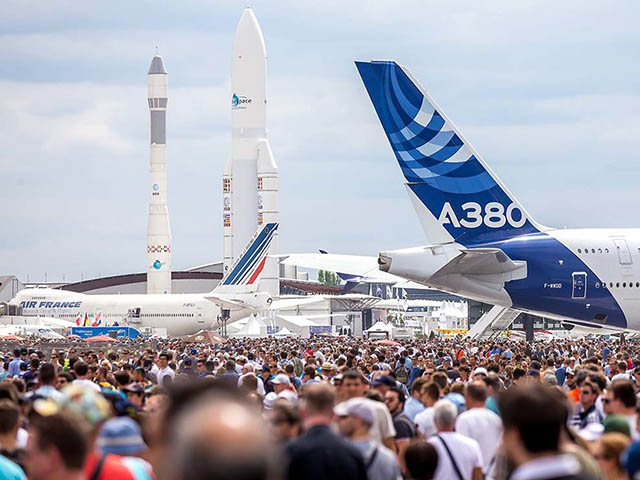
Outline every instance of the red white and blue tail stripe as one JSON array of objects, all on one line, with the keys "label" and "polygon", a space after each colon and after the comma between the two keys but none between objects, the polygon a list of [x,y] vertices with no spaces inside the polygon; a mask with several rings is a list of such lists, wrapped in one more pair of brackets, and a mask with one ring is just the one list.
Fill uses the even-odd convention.
[{"label": "red white and blue tail stripe", "polygon": [[241,286],[254,285],[259,278],[265,265],[266,260],[274,234],[278,227],[278,223],[267,223],[259,230],[256,233],[243,252],[238,258],[230,271],[225,275],[219,286]]}]

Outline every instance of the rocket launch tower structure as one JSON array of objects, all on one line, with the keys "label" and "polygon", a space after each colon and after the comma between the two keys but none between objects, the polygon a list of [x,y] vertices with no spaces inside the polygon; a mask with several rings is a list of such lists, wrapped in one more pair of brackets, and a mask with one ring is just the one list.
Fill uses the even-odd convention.
[{"label": "rocket launch tower structure", "polygon": [[150,201],[147,235],[147,294],[171,294],[171,236],[167,203],[166,116],[166,111],[168,99],[167,93],[168,75],[161,57],[156,54],[152,60],[148,74],[148,104],[150,112]]},{"label": "rocket launch tower structure", "polygon": [[[246,8],[241,17],[234,36],[231,71],[232,145],[230,158],[225,165],[223,176],[223,261],[225,273],[229,270],[259,226],[265,223],[278,223],[278,170],[267,138],[266,117],[267,98],[266,93],[266,50],[263,35],[257,20],[251,8]],[[274,296],[279,294],[279,266],[276,259],[267,257],[258,289]],[[270,254],[277,253],[277,231],[272,242]]]}]

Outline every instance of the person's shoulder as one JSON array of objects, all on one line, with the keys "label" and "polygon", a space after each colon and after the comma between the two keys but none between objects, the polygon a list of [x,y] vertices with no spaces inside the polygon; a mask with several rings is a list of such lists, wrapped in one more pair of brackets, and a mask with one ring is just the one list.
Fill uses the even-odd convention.
[{"label": "person's shoulder", "polygon": [[426,420],[430,419],[433,415],[433,408],[431,407],[426,407],[426,408],[417,414],[414,419],[414,422],[417,423],[420,421]]},{"label": "person's shoulder", "polygon": [[2,455],[0,455],[0,473],[1,478],[9,480],[19,480],[26,479],[25,473],[19,465]]}]

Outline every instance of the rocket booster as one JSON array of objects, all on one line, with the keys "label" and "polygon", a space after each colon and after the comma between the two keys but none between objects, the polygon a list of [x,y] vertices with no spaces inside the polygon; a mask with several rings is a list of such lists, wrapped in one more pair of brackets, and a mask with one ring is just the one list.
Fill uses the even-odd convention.
[{"label": "rocket booster", "polygon": [[166,109],[168,100],[167,91],[168,75],[160,55],[154,55],[148,74],[148,104],[150,111],[150,202],[147,235],[147,294],[158,294],[171,293],[171,236],[168,213],[166,188],[167,184],[166,135]]},{"label": "rocket booster", "polygon": [[[231,69],[232,81],[232,141],[231,156],[225,166],[223,176],[223,243],[225,271],[231,267],[235,258],[239,255],[258,227],[264,223],[278,223],[278,170],[267,138],[266,117],[266,51],[263,35],[252,9],[246,7],[239,21],[234,38]],[[259,289],[274,295],[279,295],[279,268],[276,260],[268,257],[261,279]],[[271,246],[270,254],[277,252],[277,231]]]}]

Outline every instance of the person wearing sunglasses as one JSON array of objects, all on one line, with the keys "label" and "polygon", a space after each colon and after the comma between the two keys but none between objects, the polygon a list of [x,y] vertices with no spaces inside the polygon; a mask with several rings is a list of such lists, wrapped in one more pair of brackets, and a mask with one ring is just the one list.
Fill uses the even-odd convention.
[{"label": "person wearing sunglasses", "polygon": [[596,407],[596,401],[600,393],[598,386],[587,379],[583,383],[580,389],[579,394],[580,401],[577,405],[576,410],[570,421],[571,426],[577,429],[582,429],[592,423],[597,423],[602,424],[604,419],[603,417]]}]

